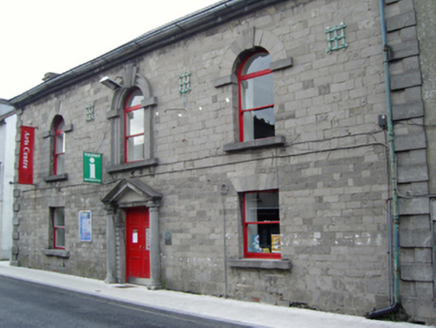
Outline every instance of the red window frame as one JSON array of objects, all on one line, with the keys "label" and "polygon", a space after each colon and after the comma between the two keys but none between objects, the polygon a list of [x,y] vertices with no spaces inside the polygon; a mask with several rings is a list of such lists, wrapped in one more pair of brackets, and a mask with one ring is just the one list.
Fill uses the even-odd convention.
[{"label": "red window frame", "polygon": [[258,258],[277,259],[281,259],[281,253],[264,253],[250,252],[248,248],[248,227],[251,225],[267,225],[278,224],[280,229],[280,220],[270,221],[263,221],[246,222],[246,194],[260,193],[277,192],[277,198],[278,196],[278,192],[277,188],[272,190],[252,191],[243,193],[242,196],[243,225],[243,231],[244,253],[244,258]]},{"label": "red window frame", "polygon": [[[57,208],[53,208],[52,215],[53,236],[53,248],[56,249],[65,249],[65,212],[63,207],[55,207]],[[57,210],[59,210],[62,209],[63,211],[63,221],[64,225],[62,226],[56,224],[56,216]],[[57,234],[57,233],[60,229],[61,230],[63,231],[64,239],[64,245],[58,245]]]},{"label": "red window frame", "polygon": [[[58,170],[58,157],[65,155],[65,150],[62,152],[57,152],[57,148],[58,136],[62,135],[62,141],[64,144],[65,140],[65,134],[63,129],[59,129],[59,127],[64,121],[62,117],[60,117],[56,123],[55,127],[54,146],[54,163],[53,172],[55,176],[59,173]],[[65,161],[64,159],[64,163],[65,165]]]},{"label": "red window frame", "polygon": [[127,135],[127,114],[134,111],[142,108],[142,104],[134,105],[136,106],[127,107],[134,93],[138,91],[138,89],[134,89],[129,95],[126,100],[124,108],[124,158],[124,162],[127,163],[137,162],[143,160],[144,160],[144,158],[132,161],[128,161],[128,139],[143,135],[145,139],[145,131],[141,133],[137,134]]},{"label": "red window frame", "polygon": [[237,73],[238,83],[239,105],[239,141],[242,142],[244,141],[244,121],[243,114],[246,112],[259,110],[274,107],[274,103],[258,107],[246,109],[242,110],[242,97],[241,82],[267,75],[272,73],[271,69],[266,69],[259,71],[243,75],[242,73],[247,63],[247,61],[257,54],[261,53],[270,54],[264,50],[260,50],[246,57],[242,62],[239,68]]}]

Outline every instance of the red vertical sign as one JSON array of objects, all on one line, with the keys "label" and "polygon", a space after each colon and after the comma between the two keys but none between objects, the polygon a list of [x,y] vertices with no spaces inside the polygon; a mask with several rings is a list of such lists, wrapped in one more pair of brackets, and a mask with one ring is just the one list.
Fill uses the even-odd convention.
[{"label": "red vertical sign", "polygon": [[21,126],[20,152],[19,157],[18,182],[20,184],[33,184],[33,168],[34,146],[34,132],[35,128],[33,127]]}]

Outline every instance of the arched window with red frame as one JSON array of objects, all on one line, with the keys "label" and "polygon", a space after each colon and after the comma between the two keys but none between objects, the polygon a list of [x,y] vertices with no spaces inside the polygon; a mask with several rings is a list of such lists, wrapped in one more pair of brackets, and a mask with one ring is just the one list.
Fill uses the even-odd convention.
[{"label": "arched window with red frame", "polygon": [[126,163],[144,160],[145,156],[145,152],[144,147],[145,139],[144,109],[141,103],[144,98],[142,92],[138,89],[136,89],[130,93],[126,100],[124,111],[124,120],[125,128],[124,139],[125,161]]},{"label": "arched window with red frame", "polygon": [[271,56],[264,50],[260,50],[252,53],[243,60],[237,72],[239,91],[239,136],[240,142],[271,137],[275,136],[274,96],[273,87],[273,76],[270,68]]},{"label": "arched window with red frame", "polygon": [[54,131],[55,135],[54,142],[54,155],[53,157],[54,161],[53,171],[54,175],[57,175],[65,173],[65,136],[64,129],[65,123],[62,117],[59,117],[56,122]]}]

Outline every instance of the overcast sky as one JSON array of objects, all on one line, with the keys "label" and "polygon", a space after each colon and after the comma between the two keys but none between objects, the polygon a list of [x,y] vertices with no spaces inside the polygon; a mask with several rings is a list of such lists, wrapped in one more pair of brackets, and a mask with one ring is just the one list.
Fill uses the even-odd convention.
[{"label": "overcast sky", "polygon": [[125,0],[121,1],[99,0],[0,0],[0,38],[1,42],[0,53],[0,98],[10,99],[40,84],[45,73],[49,72],[62,73],[114,49],[153,29],[220,1],[218,0]]}]

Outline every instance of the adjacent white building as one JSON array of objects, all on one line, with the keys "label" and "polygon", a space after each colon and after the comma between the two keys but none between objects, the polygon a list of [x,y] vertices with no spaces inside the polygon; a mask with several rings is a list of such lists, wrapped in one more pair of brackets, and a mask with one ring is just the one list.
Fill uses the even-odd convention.
[{"label": "adjacent white building", "polygon": [[16,123],[16,117],[14,108],[8,104],[5,100],[0,99],[0,260],[10,260],[12,243],[13,197],[13,185],[9,183],[14,180],[14,162]]}]

